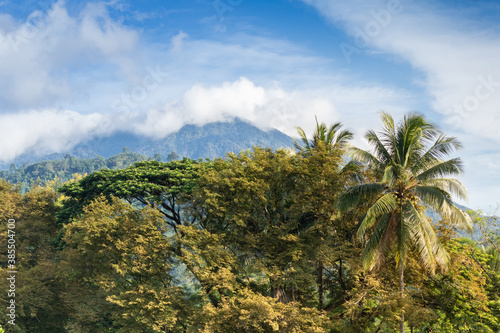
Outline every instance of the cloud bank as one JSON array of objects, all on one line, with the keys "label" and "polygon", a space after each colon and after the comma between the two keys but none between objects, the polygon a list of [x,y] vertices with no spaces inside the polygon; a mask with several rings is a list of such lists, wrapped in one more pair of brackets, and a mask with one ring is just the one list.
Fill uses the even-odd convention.
[{"label": "cloud bank", "polygon": [[273,38],[241,34],[227,35],[219,40],[191,38],[188,33],[180,31],[162,44],[146,44],[138,31],[126,26],[110,16],[108,5],[103,3],[87,3],[78,14],[70,15],[63,2],[57,2],[52,7],[34,12],[23,22],[5,14],[0,17],[0,124],[3,135],[0,139],[0,161],[8,162],[27,151],[43,154],[66,151],[80,142],[99,135],[108,135],[116,131],[126,131],[159,139],[189,124],[201,125],[216,121],[227,121],[237,117],[266,130],[276,128],[289,135],[296,135],[296,126],[301,126],[308,132],[313,131],[315,114],[321,121],[332,123],[343,119],[348,127],[366,129],[377,119],[374,113],[360,119],[359,114],[384,109],[403,113],[412,96],[405,92],[371,84],[358,84],[332,70],[331,60],[316,55],[290,42]]},{"label": "cloud bank", "polygon": [[107,135],[119,130],[126,131],[154,138],[161,138],[179,130],[183,126],[188,124],[201,125],[218,121],[228,121],[235,118],[243,119],[263,129],[277,128],[289,134],[296,131],[290,124],[296,123],[305,124],[313,122],[311,110],[321,119],[337,117],[336,110],[330,102],[324,99],[310,99],[300,93],[289,93],[277,87],[266,89],[255,84],[246,78],[241,78],[236,81],[223,83],[219,86],[206,87],[198,84],[185,92],[180,100],[166,104],[160,108],[150,108],[143,112],[127,112],[107,114],[81,114],[75,111],[50,109],[0,115],[0,131],[3,135],[0,139],[0,153],[2,161],[6,162],[29,150],[44,154],[67,151],[80,142],[95,136]]},{"label": "cloud bank", "polygon": [[65,111],[50,109],[45,110],[36,110],[12,114],[4,114],[0,115],[0,133],[2,133],[0,140],[0,162],[8,162],[29,150],[33,151],[40,155],[67,151],[90,135],[97,135],[108,131],[110,125],[109,120],[99,114],[83,115],[73,111]]},{"label": "cloud bank", "polygon": [[[333,101],[314,92],[302,90],[288,91],[276,84],[266,87],[256,84],[244,76],[236,80],[216,85],[195,84],[182,94],[180,98],[159,105],[154,97],[132,100],[131,103],[150,105],[146,108],[125,108],[114,112],[83,114],[72,110],[46,109],[6,114],[0,114],[0,130],[3,134],[0,138],[0,161],[5,163],[27,151],[37,151],[40,155],[67,151],[79,143],[97,136],[105,136],[117,131],[124,131],[159,139],[177,131],[184,126],[191,124],[201,126],[208,123],[220,121],[229,121],[235,118],[244,120],[264,130],[277,129],[291,136],[297,136],[296,126],[302,126],[308,134],[314,130],[316,115],[319,120],[331,123],[339,121],[341,116],[335,105],[350,110],[352,114],[344,114],[343,119],[348,127],[364,130],[371,127],[376,114],[359,119],[358,114],[366,108],[394,103],[393,108],[402,114],[406,110],[397,103],[401,97],[398,93],[387,89],[371,88],[346,89],[342,87],[332,87],[332,94],[338,97]],[[133,91],[123,99],[133,99]],[[161,90],[160,84],[156,89]]]}]

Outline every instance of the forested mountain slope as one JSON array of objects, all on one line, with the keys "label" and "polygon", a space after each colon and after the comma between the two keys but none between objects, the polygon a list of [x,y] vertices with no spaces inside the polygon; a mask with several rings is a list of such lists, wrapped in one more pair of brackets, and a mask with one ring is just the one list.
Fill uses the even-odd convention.
[{"label": "forested mountain slope", "polygon": [[121,169],[129,166],[136,162],[148,160],[147,156],[131,152],[126,147],[122,153],[110,157],[105,159],[101,156],[85,159],[75,157],[68,154],[62,159],[56,160],[43,161],[32,164],[26,164],[19,167],[12,165],[9,170],[0,171],[0,178],[8,181],[13,184],[19,185],[22,193],[26,192],[33,182],[39,182],[44,185],[47,181],[52,181],[56,179],[62,183],[68,181],[76,176],[75,174],[83,175],[92,173],[101,169]]},{"label": "forested mountain slope", "polygon": [[264,131],[246,122],[237,119],[231,122],[216,122],[207,124],[203,126],[186,125],[177,132],[160,139],[156,139],[131,133],[118,132],[109,136],[97,137],[79,144],[69,151],[55,154],[40,156],[33,151],[23,154],[14,160],[0,165],[0,169],[9,169],[13,163],[18,167],[24,164],[31,164],[42,161],[51,160],[61,160],[68,154],[80,158],[88,159],[100,156],[107,158],[121,153],[124,147],[128,147],[130,151],[144,155],[149,158],[161,153],[162,160],[167,161],[168,155],[174,152],[180,157],[188,157],[193,159],[204,158],[211,158],[223,156],[228,152],[233,152],[237,153],[255,146],[268,147],[275,149],[282,147],[293,147],[292,139],[278,130]]}]

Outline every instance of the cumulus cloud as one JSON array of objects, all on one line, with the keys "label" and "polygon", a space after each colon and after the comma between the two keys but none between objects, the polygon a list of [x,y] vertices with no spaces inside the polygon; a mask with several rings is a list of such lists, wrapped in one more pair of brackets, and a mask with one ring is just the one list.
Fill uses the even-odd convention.
[{"label": "cumulus cloud", "polygon": [[[272,110],[287,108],[294,109],[304,108],[284,101],[303,103],[302,99],[318,99],[320,94],[304,94],[300,97],[298,91],[320,91],[330,94],[338,87],[338,91],[352,90],[351,95],[366,89],[372,92],[385,88],[344,85],[346,79],[330,68],[331,60],[319,56],[290,42],[268,37],[263,37],[241,34],[229,35],[221,40],[199,39],[189,38],[187,33],[180,31],[165,44],[145,45],[140,39],[140,34],[132,28],[123,25],[109,14],[105,3],[87,3],[79,13],[69,14],[63,2],[58,2],[44,11],[34,11],[25,22],[16,21],[8,14],[0,16],[0,111],[6,113],[29,109],[57,108],[74,110],[83,113],[98,112],[104,114],[128,111],[135,114],[159,112],[163,114],[171,106],[164,106],[178,100],[185,108],[202,109],[187,100],[180,100],[185,92],[190,90],[190,94],[202,94],[204,88],[210,89],[224,82],[232,82],[243,76],[249,77],[257,86],[269,88],[274,82],[294,96],[281,99],[276,96],[266,96],[274,104]],[[151,72],[151,68],[162,75],[160,80],[147,86],[144,92],[144,81]],[[323,102],[317,104],[320,113],[327,109],[333,110],[332,102],[323,98]],[[272,109],[261,108],[257,102],[254,107],[262,113]],[[289,129],[276,122],[276,126],[290,134]],[[211,89],[210,94],[217,95],[218,91]],[[283,109],[287,119],[294,120]],[[209,103],[215,103],[213,96]]]},{"label": "cumulus cloud", "polygon": [[[412,103],[414,98],[411,94],[380,87],[344,86],[337,84],[330,85],[327,92],[307,89],[285,89],[275,82],[268,85],[259,85],[245,76],[233,81],[227,81],[220,84],[196,84],[188,89],[177,99],[159,106],[150,107],[144,112],[130,112],[130,116],[137,120],[132,122],[127,121],[123,122],[124,126],[129,126],[127,130],[143,135],[159,138],[176,131],[186,124],[203,125],[211,122],[226,121],[237,118],[247,121],[264,130],[275,128],[290,136],[297,136],[297,125],[303,128],[309,133],[313,133],[315,126],[315,117],[329,124],[342,120],[345,126],[362,133],[378,121],[376,110],[390,109],[397,117],[408,111],[407,105]],[[142,100],[143,105],[157,105],[156,98]],[[131,128],[128,124],[135,124]],[[157,87],[161,91],[163,87]],[[360,141],[360,135],[356,141]]]},{"label": "cumulus cloud", "polygon": [[295,131],[291,123],[309,123],[313,121],[312,112],[323,118],[336,119],[337,115],[332,103],[322,99],[309,99],[299,93],[289,93],[277,87],[266,89],[255,84],[246,78],[241,78],[237,81],[224,83],[218,86],[206,87],[202,85],[195,85],[183,94],[182,98],[165,105],[161,108],[150,108],[145,113],[127,112],[108,114],[81,114],[74,111],[50,109],[0,115],[0,131],[3,135],[0,139],[0,154],[2,162],[7,162],[27,151],[35,151],[41,154],[67,151],[80,142],[97,135],[107,135],[117,130],[128,131],[155,138],[161,138],[178,130],[186,124],[202,125],[218,121],[228,121],[238,117],[265,129],[277,127],[290,134]]},{"label": "cumulus cloud", "polygon": [[[54,109],[36,110],[14,114],[0,115],[0,131],[5,134],[0,137],[0,157],[3,162],[7,162],[27,151],[35,151],[41,154],[67,151],[80,142],[96,136],[105,136],[119,130],[155,138],[161,138],[177,131],[185,125],[191,124],[201,126],[211,122],[228,121],[238,118],[248,122],[264,130],[275,128],[291,136],[296,136],[296,126],[302,126],[308,134],[313,132],[315,125],[315,117],[330,124],[339,121],[341,116],[334,104],[331,100],[309,91],[294,90],[289,92],[276,84],[266,87],[257,84],[245,77],[232,81],[228,81],[218,85],[208,85],[196,84],[187,90],[177,99],[164,103],[158,107],[150,107],[143,111],[132,111],[128,110],[106,114],[83,114],[73,111],[60,111]],[[357,96],[360,108],[376,101],[373,96],[377,95],[380,102],[393,95],[398,96],[395,92],[364,88],[345,95],[344,99],[339,97],[336,103],[348,108],[347,101],[348,97]],[[366,122],[370,117],[362,120],[354,116],[359,110],[354,110],[352,123],[357,122],[358,126]],[[343,92],[339,87],[338,96]]]},{"label": "cumulus cloud", "polygon": [[83,115],[73,111],[63,110],[48,109],[40,111],[30,111],[13,114],[6,114],[0,115],[0,133],[2,133],[0,140],[0,162],[6,162],[10,161],[29,150],[35,152],[39,155],[68,151],[70,149],[81,141],[92,136],[108,132],[113,124],[99,114],[95,114]]},{"label": "cumulus cloud", "polygon": [[294,127],[299,124],[313,125],[315,113],[321,119],[326,118],[332,120],[339,118],[337,112],[332,104],[327,100],[321,98],[309,99],[307,94],[299,92],[288,92],[278,87],[265,88],[257,85],[247,78],[243,77],[233,82],[226,82],[221,85],[213,86],[195,85],[185,92],[179,101],[165,106],[161,109],[148,109],[145,122],[133,129],[140,134],[158,137],[164,136],[177,130],[185,124],[193,124],[201,126],[210,122],[227,121],[236,118],[245,120],[265,130],[276,128],[288,134],[294,135],[296,131]]}]

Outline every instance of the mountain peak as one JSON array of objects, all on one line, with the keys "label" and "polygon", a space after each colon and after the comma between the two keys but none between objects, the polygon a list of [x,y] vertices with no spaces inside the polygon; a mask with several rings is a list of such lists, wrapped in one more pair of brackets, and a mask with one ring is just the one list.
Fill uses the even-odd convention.
[{"label": "mountain peak", "polygon": [[160,139],[155,139],[147,136],[126,132],[116,132],[108,136],[96,137],[80,143],[71,150],[38,157],[34,152],[26,153],[17,158],[12,162],[6,163],[0,167],[6,170],[11,163],[19,165],[47,160],[62,159],[67,154],[80,158],[89,158],[100,156],[107,158],[122,152],[123,148],[127,147],[130,151],[142,154],[148,157],[152,157],[156,154],[160,154],[164,161],[172,151],[182,157],[188,157],[193,159],[204,158],[213,158],[223,156],[230,151],[236,153],[255,146],[269,147],[273,149],[291,147],[293,143],[292,139],[283,133],[275,129],[265,131],[239,119],[228,122],[212,122],[202,126],[194,125],[186,125],[177,132]]}]

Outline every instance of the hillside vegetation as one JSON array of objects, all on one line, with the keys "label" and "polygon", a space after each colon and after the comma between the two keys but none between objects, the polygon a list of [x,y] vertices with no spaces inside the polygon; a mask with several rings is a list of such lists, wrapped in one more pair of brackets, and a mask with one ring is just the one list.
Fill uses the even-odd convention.
[{"label": "hillside vegetation", "polygon": [[[329,127],[319,123],[311,139],[299,128],[302,140],[296,143],[296,150],[258,147],[222,158],[195,160],[187,158],[166,162],[144,160],[122,169],[105,168],[59,186],[54,182],[32,187],[23,195],[6,181],[0,181],[0,217],[2,221],[15,220],[15,235],[2,230],[0,238],[0,256],[15,256],[16,282],[16,325],[9,324],[7,315],[0,317],[0,323],[7,332],[172,333],[287,333],[500,332],[500,267],[498,221],[476,213],[471,216],[454,205],[451,194],[462,197],[466,194],[463,185],[454,177],[462,172],[460,159],[446,159],[449,153],[460,147],[459,142],[439,131],[419,115],[410,114],[396,124],[388,114],[382,114],[383,130],[367,132],[366,138],[375,147],[371,153],[350,146],[353,135],[338,124]],[[9,290],[8,269],[0,267],[0,290]],[[425,206],[440,213],[440,221],[432,221],[425,216]],[[481,235],[475,240],[462,237],[458,231],[470,233],[475,230]],[[0,306],[5,309],[10,303],[6,292],[2,294]]]},{"label": "hillside vegetation", "polygon": [[[0,178],[19,186],[22,193],[27,192],[34,182],[41,185],[45,184],[56,179],[61,183],[67,182],[77,174],[82,175],[89,174],[102,169],[121,169],[129,166],[136,162],[149,160],[146,156],[132,152],[128,148],[124,148],[122,153],[116,155],[108,158],[104,158],[100,156],[88,159],[83,159],[77,158],[68,154],[62,160],[56,160],[44,161],[32,164],[26,164],[19,167],[12,165],[9,170],[0,171]],[[158,155],[159,160],[162,157]]]}]

